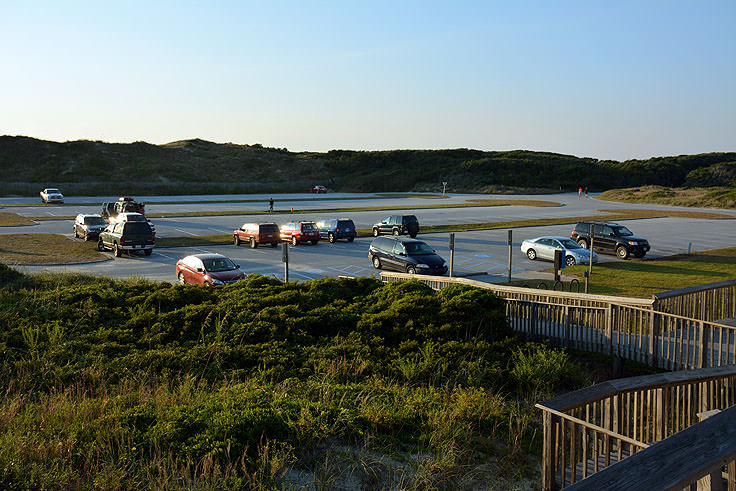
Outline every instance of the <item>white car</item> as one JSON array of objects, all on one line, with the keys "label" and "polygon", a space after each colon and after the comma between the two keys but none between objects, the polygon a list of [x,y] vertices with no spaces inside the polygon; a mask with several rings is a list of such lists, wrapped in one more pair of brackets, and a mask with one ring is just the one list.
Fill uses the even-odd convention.
[{"label": "white car", "polygon": [[[555,250],[562,250],[564,254],[565,266],[573,266],[577,264],[589,264],[591,255],[591,251],[582,247],[576,242],[566,237],[547,236],[523,241],[521,245],[521,250],[530,260],[543,259],[554,261]],[[594,251],[592,254],[594,264],[598,262],[598,256]]]},{"label": "white car", "polygon": [[64,204],[64,197],[62,193],[56,188],[46,188],[40,192],[41,201],[44,203],[59,203]]}]

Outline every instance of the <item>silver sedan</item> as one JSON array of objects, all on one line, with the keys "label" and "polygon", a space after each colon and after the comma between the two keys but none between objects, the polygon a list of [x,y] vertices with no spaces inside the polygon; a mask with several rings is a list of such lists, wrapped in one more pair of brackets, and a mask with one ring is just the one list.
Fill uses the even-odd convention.
[{"label": "silver sedan", "polygon": [[[552,236],[546,236],[533,239],[524,240],[521,245],[521,250],[529,259],[534,260],[539,259],[554,260],[555,250],[562,250],[564,255],[565,266],[573,266],[577,264],[589,264],[591,252],[569,238]],[[598,255],[593,251],[593,264],[598,263]]]}]

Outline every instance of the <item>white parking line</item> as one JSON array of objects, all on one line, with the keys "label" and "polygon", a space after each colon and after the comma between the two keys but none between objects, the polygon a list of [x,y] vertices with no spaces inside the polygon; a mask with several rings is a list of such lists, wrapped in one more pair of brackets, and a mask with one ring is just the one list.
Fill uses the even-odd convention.
[{"label": "white parking line", "polygon": [[193,248],[193,250],[203,253],[207,253],[207,254],[211,253],[210,251],[198,248]]},{"label": "white parking line", "polygon": [[175,259],[174,257],[167,254],[165,254],[157,251],[154,253],[173,260],[174,259]]},{"label": "white parking line", "polygon": [[49,211],[44,212],[52,216],[57,216],[57,215]]},{"label": "white parking line", "polygon": [[185,230],[177,228],[175,228],[173,229],[189,235],[194,236],[199,235]]}]

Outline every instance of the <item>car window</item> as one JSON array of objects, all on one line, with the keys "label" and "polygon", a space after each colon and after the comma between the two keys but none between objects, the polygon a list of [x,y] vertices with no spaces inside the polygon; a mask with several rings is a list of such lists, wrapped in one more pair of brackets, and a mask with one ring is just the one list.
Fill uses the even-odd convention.
[{"label": "car window", "polygon": [[265,224],[260,226],[260,233],[278,233],[279,231],[278,226],[274,224]]},{"label": "car window", "polygon": [[614,233],[618,236],[623,236],[621,237],[628,236],[632,236],[633,234],[627,227],[623,226],[615,226],[617,227],[613,227]]},{"label": "car window", "polygon": [[120,225],[124,225],[124,233],[129,234],[150,234],[151,232],[150,226],[145,222],[126,222]]},{"label": "car window", "polygon": [[119,234],[121,234],[123,230],[123,224],[121,223],[116,223],[113,232]]},{"label": "car window", "polygon": [[549,241],[549,245],[555,248],[562,248],[562,246],[559,241],[558,241],[554,239],[548,239]]},{"label": "car window", "polygon": [[576,242],[570,239],[565,239],[561,241],[562,245],[567,249],[582,249],[582,246],[581,246]]},{"label": "car window", "polygon": [[341,220],[337,222],[337,226],[341,227],[354,227],[354,222],[351,220]]},{"label": "car window", "polygon": [[308,230],[309,231],[316,230],[315,224],[313,223],[302,223],[301,227],[303,231],[304,230]]},{"label": "car window", "polygon": [[613,234],[613,229],[609,226],[603,226],[601,229],[601,231],[599,233],[605,236],[609,236],[609,235]]},{"label": "car window", "polygon": [[435,252],[430,246],[423,242],[410,242],[405,244],[406,249],[408,254],[413,256],[420,255],[434,255]]},{"label": "car window", "polygon": [[224,258],[211,258],[203,260],[205,270],[209,272],[215,272],[228,271],[236,269],[235,264],[228,258],[222,257]]},{"label": "car window", "polygon": [[393,246],[393,250],[392,250],[394,254],[405,254],[405,250],[403,245],[399,242],[395,242]]},{"label": "car window", "polygon": [[586,234],[590,232],[590,224],[586,223],[578,223],[575,228],[578,233],[581,233]]},{"label": "car window", "polygon": [[49,188],[46,190],[47,194],[55,193],[53,194],[60,194],[60,191],[58,189],[54,188]]},{"label": "car window", "polygon": [[546,246],[550,245],[550,240],[545,238],[541,239],[540,238],[537,242],[538,244]]},{"label": "car window", "polygon": [[407,216],[404,216],[403,219],[403,223],[406,224],[418,221],[416,217],[417,216],[411,215]]},{"label": "car window", "polygon": [[91,216],[92,217],[85,217],[83,222],[87,225],[105,225],[107,222],[103,219],[104,218]]}]

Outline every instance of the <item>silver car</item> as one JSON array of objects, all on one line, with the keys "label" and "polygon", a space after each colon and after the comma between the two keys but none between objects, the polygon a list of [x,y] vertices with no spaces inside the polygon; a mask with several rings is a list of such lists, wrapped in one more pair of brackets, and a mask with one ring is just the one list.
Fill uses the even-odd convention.
[{"label": "silver car", "polygon": [[[554,260],[555,250],[562,250],[564,254],[565,266],[573,266],[577,264],[589,264],[591,251],[582,247],[576,242],[567,237],[547,236],[537,238],[523,241],[521,245],[521,250],[529,259],[534,260],[539,259]],[[592,254],[594,264],[598,262],[598,256],[594,251]]]}]

